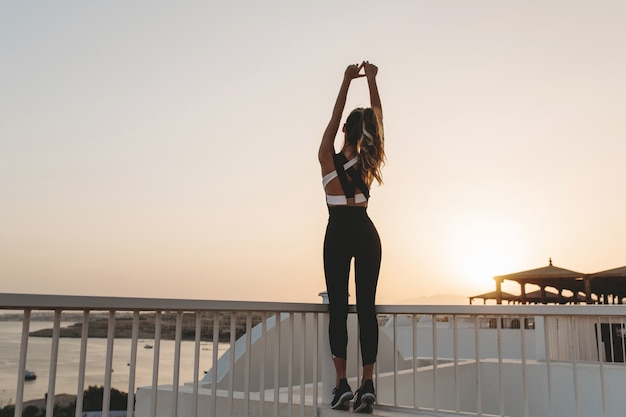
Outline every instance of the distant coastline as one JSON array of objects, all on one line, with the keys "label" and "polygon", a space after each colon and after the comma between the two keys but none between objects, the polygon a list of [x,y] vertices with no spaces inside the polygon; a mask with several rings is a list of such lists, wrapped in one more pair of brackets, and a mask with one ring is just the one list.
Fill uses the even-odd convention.
[{"label": "distant coastline", "polygon": [[[108,314],[97,313],[89,316],[88,337],[93,338],[106,338],[108,334]],[[138,339],[154,339],[156,313],[139,314]],[[132,338],[133,317],[129,314],[116,316],[115,320],[114,333],[114,338]],[[71,325],[60,328],[60,337],[73,338],[80,338],[82,334],[82,314],[74,314],[63,317],[63,321],[77,321]],[[168,340],[174,340],[176,335],[176,313],[163,313],[161,317],[161,339]],[[182,327],[182,340],[195,340],[195,313],[183,314]],[[231,330],[230,313],[220,313],[219,322],[219,342],[229,342]],[[202,319],[201,332],[201,341],[213,341],[213,320],[212,314]],[[246,333],[246,317],[238,314],[235,324],[235,337],[238,338]],[[32,337],[52,337],[53,329],[47,328],[28,333]],[[0,320],[21,321],[22,315],[3,315]],[[252,326],[261,322],[263,316],[259,314],[252,314]],[[40,313],[47,316],[30,319],[39,321],[51,319],[51,313]]]}]

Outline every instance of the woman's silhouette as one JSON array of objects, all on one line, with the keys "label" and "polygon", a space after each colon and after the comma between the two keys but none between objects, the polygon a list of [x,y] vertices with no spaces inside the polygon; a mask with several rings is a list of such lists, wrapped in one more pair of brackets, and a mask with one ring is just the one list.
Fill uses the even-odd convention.
[{"label": "woman's silhouette", "polygon": [[[378,326],[375,310],[375,296],[381,260],[381,246],[378,233],[367,213],[370,186],[374,180],[382,184],[381,167],[385,158],[381,103],[376,82],[378,67],[365,61],[359,65],[351,65],[346,68],[343,80],[330,121],[323,135],[318,155],[321,166],[329,217],[324,244],[324,267],[329,303],[330,324],[329,328],[330,342],[337,379],[331,406],[335,409],[348,409],[350,401],[356,396],[352,411],[371,413],[376,399],[373,382],[373,371],[376,360],[378,344]],[[363,369],[363,377],[358,390],[354,395],[346,379],[348,292],[350,265],[354,257],[356,298]],[[368,82],[371,108],[358,108],[352,111],[343,126],[344,142],[340,153],[335,153],[334,145],[351,81],[364,76]],[[362,68],[365,74],[359,74]]]}]

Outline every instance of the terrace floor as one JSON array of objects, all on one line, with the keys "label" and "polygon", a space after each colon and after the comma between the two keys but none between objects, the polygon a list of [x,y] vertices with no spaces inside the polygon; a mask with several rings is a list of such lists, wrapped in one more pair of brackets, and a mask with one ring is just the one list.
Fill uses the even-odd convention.
[{"label": "terrace floor", "polygon": [[[450,417],[458,414],[437,413],[412,410],[400,411],[396,409],[392,410],[383,406],[375,406],[373,414],[365,414],[370,416],[387,417]],[[334,410],[323,406],[319,408],[319,417],[347,417],[353,414],[345,411]]]}]

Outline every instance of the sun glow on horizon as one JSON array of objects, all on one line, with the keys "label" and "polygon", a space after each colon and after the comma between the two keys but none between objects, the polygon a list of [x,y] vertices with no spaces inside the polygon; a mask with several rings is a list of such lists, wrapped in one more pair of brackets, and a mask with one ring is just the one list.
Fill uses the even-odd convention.
[{"label": "sun glow on horizon", "polygon": [[523,249],[526,243],[524,234],[519,224],[513,219],[509,219],[495,213],[464,213],[451,218],[447,224],[445,249],[450,260],[448,264],[452,274],[463,279],[470,287],[478,289],[493,287],[493,277],[515,270],[516,266],[523,264]]}]

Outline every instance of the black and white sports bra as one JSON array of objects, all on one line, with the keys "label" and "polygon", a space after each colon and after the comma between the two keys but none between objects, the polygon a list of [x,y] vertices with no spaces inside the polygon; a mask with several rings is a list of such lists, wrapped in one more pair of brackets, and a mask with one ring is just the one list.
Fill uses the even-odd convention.
[{"label": "black and white sports bra", "polygon": [[[333,159],[335,170],[327,174],[323,178],[323,186],[325,190],[327,186],[334,178],[338,177],[345,195],[330,195],[326,194],[326,201],[329,206],[347,205],[348,206],[357,204],[367,202],[369,198],[369,189],[361,177],[360,173],[355,167],[359,160],[357,156],[348,161],[343,153],[333,154]],[[348,180],[346,173],[350,175],[351,180]],[[358,187],[361,193],[355,193]]]}]

